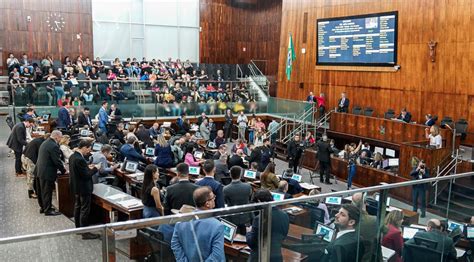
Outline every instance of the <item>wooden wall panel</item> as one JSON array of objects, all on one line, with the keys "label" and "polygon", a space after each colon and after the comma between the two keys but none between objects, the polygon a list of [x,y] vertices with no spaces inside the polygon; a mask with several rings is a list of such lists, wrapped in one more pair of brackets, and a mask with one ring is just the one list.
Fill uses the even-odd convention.
[{"label": "wooden wall panel", "polygon": [[[374,107],[376,115],[382,115],[389,107],[399,112],[404,106],[412,113],[414,121],[423,122],[426,112],[440,117],[449,116],[455,119],[464,118],[470,122],[469,132],[474,132],[474,113],[473,108],[474,86],[474,26],[474,0],[441,0],[437,1],[427,0],[414,0],[410,1],[400,0],[387,1],[379,0],[330,0],[320,1],[298,0],[283,0],[278,70],[278,97],[301,100],[305,99],[310,90],[316,93],[325,92],[329,107],[334,109],[341,92],[345,91],[351,101],[351,106]],[[322,18],[355,15],[389,11],[399,11],[398,30],[398,63],[402,68],[396,73],[375,72],[360,72],[326,71],[316,69],[316,20]],[[294,62],[291,80],[287,81],[285,72],[288,34],[293,34],[297,58]],[[438,42],[436,49],[437,56],[434,63],[430,61],[428,43],[431,39]],[[307,42],[303,44],[302,23],[306,11],[309,18],[307,33]],[[297,88],[300,83],[304,83],[304,89]],[[301,48],[305,48],[307,53],[301,54]]]},{"label": "wooden wall panel", "polygon": [[231,1],[221,0],[200,0],[200,24],[201,28],[200,41],[200,61],[203,63],[225,63],[229,64],[244,63],[249,63],[251,59],[263,60],[267,60],[265,71],[266,74],[276,76],[278,69],[278,63],[282,2],[282,0],[264,0],[258,1],[258,5],[246,7],[236,7],[231,5]]},{"label": "wooden wall panel", "polygon": [[[74,57],[80,54],[87,56],[92,57],[93,53],[92,36],[92,9],[91,0],[2,0],[0,7],[0,47],[3,47],[4,57],[7,57],[8,53],[13,53],[19,58],[23,52],[29,54],[30,59],[39,59],[46,55],[52,55],[54,59],[58,60],[67,55]],[[59,32],[52,32],[47,25],[46,21],[50,13],[59,13],[66,23],[64,28]],[[27,16],[31,16],[31,23],[27,23]],[[76,34],[81,34],[81,40],[77,39]]]}]

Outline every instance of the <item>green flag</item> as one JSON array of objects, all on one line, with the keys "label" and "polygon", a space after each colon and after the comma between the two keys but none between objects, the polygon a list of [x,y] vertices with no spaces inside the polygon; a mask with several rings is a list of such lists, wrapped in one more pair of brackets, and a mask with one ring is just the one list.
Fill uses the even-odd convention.
[{"label": "green flag", "polygon": [[287,59],[286,70],[287,80],[290,80],[291,76],[292,68],[292,64],[295,59],[296,59],[296,55],[294,50],[293,39],[292,41],[292,36],[290,33],[289,38],[288,48]]}]

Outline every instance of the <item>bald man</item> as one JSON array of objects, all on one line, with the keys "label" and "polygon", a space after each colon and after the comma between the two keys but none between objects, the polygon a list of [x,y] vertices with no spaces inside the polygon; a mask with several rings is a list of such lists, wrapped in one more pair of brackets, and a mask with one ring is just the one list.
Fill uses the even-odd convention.
[{"label": "bald man", "polygon": [[[352,204],[358,208],[360,212],[360,219],[359,226],[360,234],[367,243],[365,246],[364,253],[361,261],[382,261],[381,250],[379,245],[376,245],[377,238],[377,234],[379,227],[377,224],[377,220],[376,216],[372,216],[367,213],[366,208],[366,193],[355,193],[352,197]],[[376,254],[375,250],[377,246],[379,247],[379,253],[378,259],[374,260],[377,254]]]},{"label": "bald man", "polygon": [[289,186],[287,181],[283,180],[281,180],[278,185],[278,188],[272,192],[277,193],[284,194],[284,199],[287,199],[292,198],[292,195],[288,193],[287,194]]},{"label": "bald man", "polygon": [[456,251],[454,245],[453,240],[441,231],[441,223],[439,219],[430,219],[427,224],[427,231],[418,231],[413,238],[409,240],[405,243],[415,245],[414,237],[417,237],[434,241],[438,243],[436,249],[438,251],[448,255],[448,259],[456,260]]}]

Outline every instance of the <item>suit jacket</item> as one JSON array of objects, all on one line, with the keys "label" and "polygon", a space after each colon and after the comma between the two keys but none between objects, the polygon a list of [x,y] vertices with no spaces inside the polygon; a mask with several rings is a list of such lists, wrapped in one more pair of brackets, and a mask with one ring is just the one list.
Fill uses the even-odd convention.
[{"label": "suit jacket", "polygon": [[71,118],[69,112],[69,110],[65,107],[61,107],[58,112],[57,127],[58,128],[70,128],[68,127],[72,124],[71,122]]},{"label": "suit jacket", "polygon": [[99,120],[98,127],[102,129],[105,128],[106,128],[108,121],[108,115],[106,111],[102,106],[99,110],[98,117],[99,115],[98,120]]},{"label": "suit jacket", "polygon": [[171,247],[177,261],[187,261],[191,262],[210,261],[225,261],[224,242],[224,225],[214,218],[209,218],[205,219],[194,220],[187,222],[182,222],[175,225],[173,236],[171,242]]},{"label": "suit jacket", "polygon": [[[421,173],[421,179],[429,178],[430,177],[429,170],[426,166],[424,174],[421,172],[416,170],[417,168],[415,167],[410,174],[410,175],[412,178],[412,180],[420,180],[419,174],[420,175]],[[422,190],[426,189],[427,184],[420,184],[416,185],[413,185],[413,188],[416,189],[422,189]]]},{"label": "suit jacket", "polygon": [[[234,206],[248,204],[250,200],[253,191],[251,185],[243,182],[239,180],[240,181],[233,181],[228,185],[224,187],[223,191],[225,203],[229,206]],[[242,214],[229,216],[227,219],[236,225],[244,225],[250,222],[252,218],[252,214],[247,212]]]},{"label": "suit jacket", "polygon": [[445,254],[448,254],[448,257],[452,259],[456,259],[457,254],[455,249],[454,244],[452,239],[441,232],[436,230],[425,232],[427,231],[418,231],[413,238],[408,240],[406,243],[415,245],[415,240],[413,239],[416,237],[424,238],[425,239],[432,240],[438,243],[437,246],[436,250]]},{"label": "suit jacket", "polygon": [[342,98],[338,100],[338,111],[341,112],[346,112],[347,114],[348,110],[348,109],[350,102],[348,98],[345,98],[344,102],[341,106],[341,102]]},{"label": "suit jacket", "polygon": [[222,208],[224,207],[224,203],[223,188],[222,184],[218,182],[213,178],[207,176],[200,180],[201,181],[196,182],[196,185],[203,186],[209,186],[212,190],[215,196],[216,196],[215,201],[215,207],[218,208]]},{"label": "suit jacket", "polygon": [[80,112],[77,121],[78,126],[83,127],[83,126],[87,126],[91,127],[92,125],[91,117],[90,116],[86,116],[83,112]]},{"label": "suit jacket", "polygon": [[[361,238],[365,240],[364,250],[362,258],[360,261],[368,262],[375,261],[371,259],[376,256],[376,251],[377,247],[380,255],[381,254],[380,245],[376,243],[377,237],[377,233],[378,229],[376,216],[371,216],[365,211],[361,211],[360,218],[360,225],[358,225],[360,232]],[[381,256],[380,256],[378,261],[382,261]]]},{"label": "suit jacket", "polygon": [[[340,262],[353,261],[357,261],[357,255],[358,237],[356,231],[350,232],[343,235],[333,241],[327,245],[324,251],[324,255],[321,261],[326,262]],[[360,252],[359,253],[359,257],[362,257],[364,247],[361,244],[359,247]]]},{"label": "suit jacket", "polygon": [[291,140],[288,145],[287,148],[287,157],[293,159],[299,159],[302,153],[302,148],[293,140]]},{"label": "suit jacket", "polygon": [[141,162],[146,163],[146,158],[137,152],[133,145],[129,144],[125,144],[120,148],[120,152],[124,158],[126,157],[128,161]]},{"label": "suit jacket", "polygon": [[215,178],[218,182],[222,183],[222,178],[225,177],[229,177],[229,171],[228,167],[226,163],[223,163],[219,160],[214,160],[215,168]]},{"label": "suit jacket", "polygon": [[[283,240],[285,239],[288,233],[289,227],[289,219],[288,215],[276,207],[272,207],[271,226],[271,231],[270,250],[271,254],[270,257],[270,261],[274,262],[283,261],[281,250]],[[252,225],[252,230],[246,234],[246,240],[248,245],[251,249],[250,261],[258,261],[258,243],[259,221],[259,216],[254,218]]]},{"label": "suit jacket", "polygon": [[318,141],[317,143],[318,155],[318,159],[320,162],[324,162],[329,163],[330,161],[330,154],[334,152],[333,151],[331,148],[329,143],[322,141]]},{"label": "suit jacket", "polygon": [[255,147],[251,152],[249,156],[245,157],[245,159],[249,162],[249,166],[251,166],[252,163],[255,162],[259,164],[260,167],[261,163],[261,160],[262,156],[260,147]]},{"label": "suit jacket", "polygon": [[58,169],[63,175],[66,171],[63,163],[61,159],[61,151],[59,146],[51,137],[44,142],[42,144],[39,149],[38,158],[37,163],[35,169],[35,174],[41,179],[53,182],[56,181]]},{"label": "suit jacket", "polygon": [[21,123],[18,123],[12,128],[11,133],[7,141],[7,146],[11,149],[16,152],[22,152],[23,150],[23,146],[27,146],[26,133],[26,128],[23,122],[19,122]]},{"label": "suit jacket", "polygon": [[193,195],[194,190],[198,188],[199,186],[192,183],[188,180],[182,180],[178,182],[168,187],[167,187],[165,199],[164,203],[164,207],[165,215],[171,214],[171,209],[180,209],[182,205],[186,204],[188,205],[195,206],[194,202]]},{"label": "suit jacket", "polygon": [[428,120],[425,122],[425,125],[430,126],[434,125],[436,121],[432,118]]},{"label": "suit jacket", "polygon": [[93,189],[93,185],[92,176],[94,174],[94,170],[89,169],[88,164],[84,157],[80,153],[76,151],[70,156],[69,161],[69,166],[70,176],[69,183],[72,194],[92,194]]},{"label": "suit jacket", "polygon": [[141,141],[146,145],[149,147],[154,147],[154,143],[150,137],[150,133],[148,129],[140,129],[142,130],[138,130],[136,133],[137,138]]},{"label": "suit jacket", "polygon": [[[122,113],[120,109],[118,108],[116,108],[114,113],[114,117],[111,119],[115,121],[121,120],[122,117]],[[110,116],[112,112],[112,111],[110,108],[108,114]]]},{"label": "suit jacket", "polygon": [[398,117],[398,119],[399,119],[407,123],[409,123],[411,119],[411,114],[410,112],[406,112],[405,117],[403,117],[401,113]]},{"label": "suit jacket", "polygon": [[38,157],[39,149],[41,145],[46,139],[43,138],[43,137],[39,137],[34,139],[29,143],[27,144],[23,153],[23,154],[35,164],[36,164]]},{"label": "suit jacket", "polygon": [[247,165],[244,164],[243,159],[239,156],[235,154],[229,158],[228,165],[229,169],[233,167],[234,166],[239,166],[243,168],[244,169],[248,168]]}]

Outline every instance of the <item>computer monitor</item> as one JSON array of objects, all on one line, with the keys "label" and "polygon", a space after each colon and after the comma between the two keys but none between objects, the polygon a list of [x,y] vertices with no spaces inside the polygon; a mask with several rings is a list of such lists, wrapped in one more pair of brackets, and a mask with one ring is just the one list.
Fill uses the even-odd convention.
[{"label": "computer monitor", "polygon": [[145,151],[145,155],[153,157],[151,156],[154,156],[155,150],[153,147],[152,147],[146,147]]},{"label": "computer monitor", "polygon": [[389,166],[392,167],[399,166],[399,159],[397,158],[390,158],[389,161]]},{"label": "computer monitor", "polygon": [[379,147],[375,146],[374,151],[374,153],[379,153],[383,155],[384,153],[384,148]]},{"label": "computer monitor", "polygon": [[210,141],[207,143],[207,147],[211,149],[213,149],[217,148],[216,144],[214,142]]},{"label": "computer monitor", "polygon": [[275,201],[279,201],[284,200],[284,194],[272,192],[271,193],[274,200]]},{"label": "computer monitor", "polygon": [[249,170],[245,170],[244,173],[244,178],[252,179],[256,179],[256,172],[254,171]]},{"label": "computer monitor", "polygon": [[326,204],[337,205],[341,205],[342,199],[342,197],[327,197],[325,201]]},{"label": "computer monitor", "polygon": [[198,151],[194,152],[194,157],[197,159],[202,159],[203,155],[203,152],[201,151]]},{"label": "computer monitor", "polygon": [[419,246],[423,246],[430,249],[435,250],[437,247],[438,242],[433,240],[420,237],[415,236],[414,239],[415,244]]},{"label": "computer monitor", "polygon": [[474,239],[474,226],[470,225],[468,226],[466,226],[466,238],[471,240]]},{"label": "computer monitor", "polygon": [[85,129],[83,129],[80,131],[80,135],[83,137],[85,137],[89,136],[89,130]]},{"label": "computer monitor", "polygon": [[136,162],[130,161],[126,161],[125,164],[125,171],[129,172],[130,173],[135,173],[137,171],[138,167],[138,163]]},{"label": "computer monitor", "polygon": [[102,148],[103,144],[95,142],[94,144],[93,142],[92,150],[98,152],[96,151],[100,151]]},{"label": "computer monitor", "polygon": [[237,226],[233,224],[226,220],[222,219],[220,221],[224,227],[224,239],[232,243],[236,234],[237,230]]},{"label": "computer monitor", "polygon": [[200,167],[189,166],[189,174],[192,175],[200,175]]},{"label": "computer monitor", "polygon": [[297,174],[293,174],[291,178],[297,181],[297,182],[301,182],[302,176]]},{"label": "computer monitor", "polygon": [[464,231],[464,225],[460,223],[456,222],[452,220],[448,220],[448,226],[447,230],[450,232],[457,228],[460,228],[463,233]]},{"label": "computer monitor", "polygon": [[333,239],[335,234],[335,230],[331,228],[320,223],[318,223],[317,226],[315,234],[324,236],[323,237],[323,240],[327,242],[331,242]]},{"label": "computer monitor", "polygon": [[171,127],[171,122],[163,122],[162,127],[166,127],[167,128]]},{"label": "computer monitor", "polygon": [[50,114],[44,114],[42,117],[43,121],[48,121],[50,117]]},{"label": "computer monitor", "polygon": [[382,164],[382,168],[385,169],[389,168],[389,159],[384,159],[386,160],[383,160]]},{"label": "computer monitor", "polygon": [[403,232],[402,235],[403,239],[412,239],[415,235],[415,234],[421,229],[412,227],[405,226],[401,228]]},{"label": "computer monitor", "polygon": [[385,155],[389,157],[393,157],[394,159],[395,155],[395,150],[386,148],[385,151]]}]

